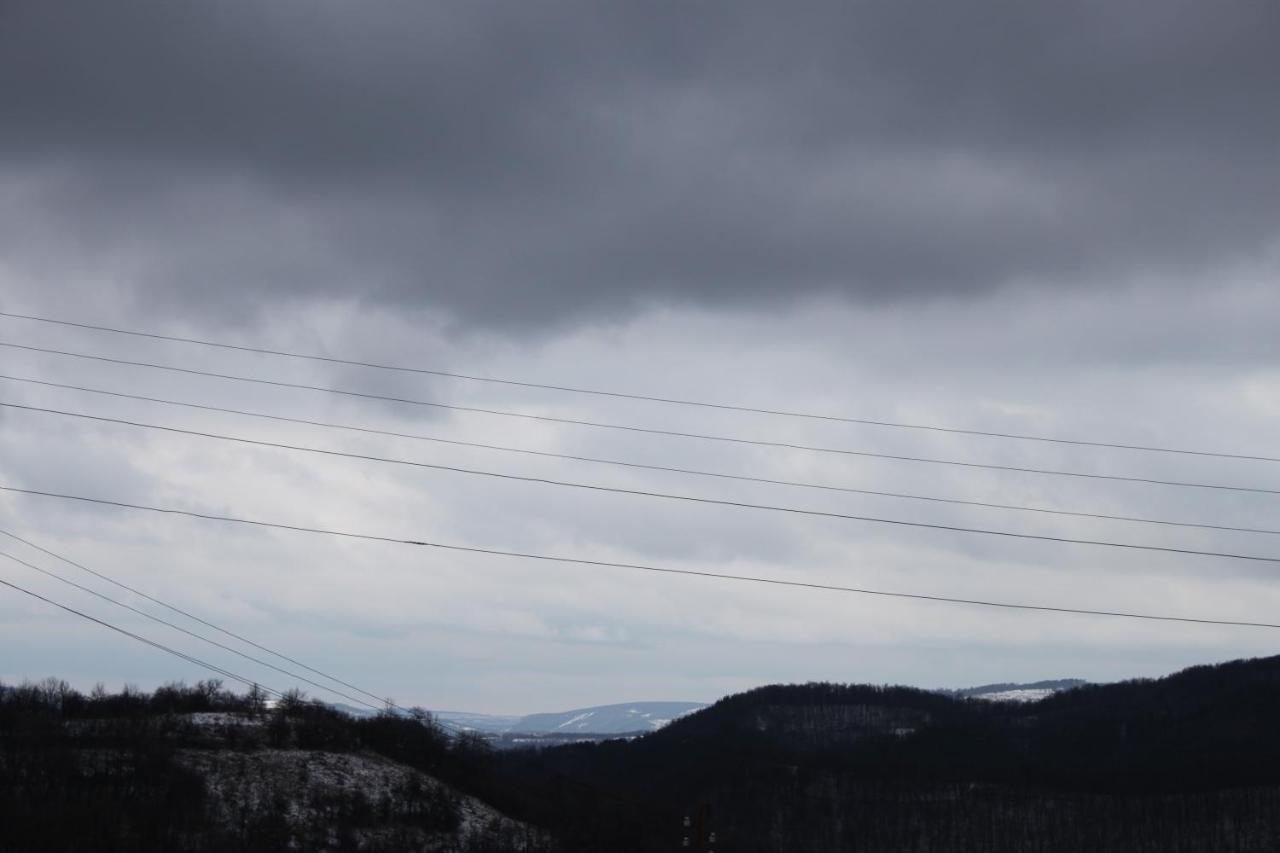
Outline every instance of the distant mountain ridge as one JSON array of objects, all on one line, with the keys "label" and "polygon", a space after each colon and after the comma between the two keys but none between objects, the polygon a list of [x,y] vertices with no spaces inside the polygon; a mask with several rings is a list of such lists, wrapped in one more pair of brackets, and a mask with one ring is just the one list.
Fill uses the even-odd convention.
[{"label": "distant mountain ridge", "polygon": [[[521,716],[511,715],[494,715],[461,711],[431,711],[432,715],[449,730],[496,735],[518,734],[535,735],[615,735],[654,731],[683,716],[707,707],[707,703],[691,702],[643,701],[581,708],[564,711],[540,713]],[[332,707],[358,718],[370,717],[378,712],[335,702]]]},{"label": "distant mountain ridge", "polygon": [[[490,735],[570,735],[607,735],[654,731],[683,716],[710,707],[708,703],[643,701],[580,708],[564,711],[517,715],[501,715],[462,711],[436,710],[430,712],[448,729]],[[970,698],[998,701],[1035,702],[1059,692],[1092,684],[1084,679],[1066,678],[1023,683],[1003,682],[958,689],[939,689],[932,692],[955,698]],[[376,711],[338,703],[332,706],[356,717],[372,716]]]},{"label": "distant mountain ridge", "polygon": [[511,731],[513,726],[523,718],[517,715],[498,715],[459,711],[442,711],[431,712],[435,718],[453,728],[484,733],[500,734]]},{"label": "distant mountain ridge", "polygon": [[705,703],[645,701],[579,708],[565,711],[541,713],[519,716],[490,715],[465,712],[436,711],[432,713],[450,728],[464,729],[486,734],[526,734],[533,735],[576,734],[607,735],[654,731],[687,714],[708,707]]},{"label": "distant mountain ridge", "polygon": [[704,703],[690,702],[636,702],[577,709],[561,712],[533,714],[521,718],[512,728],[512,732],[535,734],[567,733],[619,734],[656,730],[681,717],[709,706]]}]

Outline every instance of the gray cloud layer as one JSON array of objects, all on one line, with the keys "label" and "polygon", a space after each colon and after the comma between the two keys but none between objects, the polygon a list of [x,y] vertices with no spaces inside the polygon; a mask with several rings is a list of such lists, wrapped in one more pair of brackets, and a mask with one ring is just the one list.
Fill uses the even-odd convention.
[{"label": "gray cloud layer", "polygon": [[[113,3],[0,1],[0,309],[466,373],[887,420],[1272,455],[1280,421],[1280,169],[1280,67],[1276,3],[972,2],[539,4],[208,0],[117,0]],[[344,543],[0,494],[0,521],[41,543],[396,698],[430,705],[519,712],[644,698],[706,698],[767,681],[822,679],[958,684],[1071,675],[1108,678],[1165,672],[1188,663],[1269,652],[1267,633],[988,611]],[[691,506],[241,446],[18,410],[0,410],[0,483],[480,546],[925,593],[1257,621],[1280,607],[1280,595],[1258,566]],[[920,495],[1273,529],[1270,497],[789,453],[410,408],[3,350],[4,374],[508,446]],[[323,366],[0,319],[0,338],[14,342],[484,407],[917,456],[1278,488],[1276,466],[804,422]],[[1023,513],[696,478],[261,422],[4,381],[4,400],[300,444],[569,480],[968,526],[1271,555],[1274,536]],[[0,646],[32,650],[0,664],[0,680],[60,673],[78,682],[199,676],[144,649],[126,651],[36,603],[0,595]],[[0,566],[61,601],[69,590]]]},{"label": "gray cloud layer", "polygon": [[625,10],[591,4],[185,3],[131,0],[115,4],[7,2],[0,25],[0,216],[8,265],[35,280],[56,281],[70,273],[128,281],[128,294],[239,313],[291,298],[355,298],[509,327],[622,312],[652,302],[757,303],[832,291],[861,301],[969,294],[1024,281],[1059,286],[1209,266],[1261,251],[1276,239],[1280,205],[1277,6],[1257,3],[1019,3],[645,4]]}]

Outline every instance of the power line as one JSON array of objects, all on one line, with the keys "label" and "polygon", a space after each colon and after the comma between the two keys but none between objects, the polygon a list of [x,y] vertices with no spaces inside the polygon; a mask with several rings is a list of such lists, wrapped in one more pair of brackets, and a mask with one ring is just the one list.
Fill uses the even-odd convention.
[{"label": "power line", "polygon": [[[261,644],[135,588],[7,530],[0,528],[0,534],[164,608],[289,663],[376,700],[381,704],[375,706],[282,669],[278,671],[328,691],[376,709],[389,708],[396,711],[407,712],[390,700],[380,696]],[[52,574],[43,569],[24,562],[28,566],[100,597],[106,597],[94,591]],[[147,617],[185,632],[185,630],[141,611],[136,611]],[[227,649],[250,660],[275,669],[272,665],[244,655],[232,649]],[[443,720],[436,720],[441,725],[449,729],[454,725]],[[204,640],[222,648],[228,648],[211,640]],[[133,610],[131,606],[121,603],[120,606]],[[11,559],[18,559],[6,554]],[[115,603],[113,599],[105,598]]]},{"label": "power line", "polygon": [[376,705],[267,662],[242,652],[232,647],[189,630],[101,593],[34,564],[21,559],[1,550],[0,556],[124,609],[163,625],[264,667],[268,668],[312,686],[373,709],[380,710],[384,705]]},{"label": "power line", "polygon": [[0,529],[1,534],[126,591],[223,634],[336,683],[376,699],[385,704],[386,700],[345,681],[270,648],[257,643],[247,638],[126,584],[33,542],[4,529]]},{"label": "power line", "polygon": [[65,411],[0,402],[0,407],[53,414],[249,445],[342,458],[398,465],[506,480],[608,493],[807,516],[1031,540],[1253,561],[1280,563],[1280,557],[1250,555],[1162,546],[1035,534],[815,510],[771,504],[763,504],[583,483],[384,457],[258,440]]},{"label": "power line", "polygon": [[96,388],[0,374],[0,380],[4,380],[191,409],[360,433],[565,460],[782,486],[965,506],[1122,522],[1259,534],[1280,535],[1280,530],[1195,522],[1188,522],[1007,504],[902,493],[726,473],[521,448],[323,421],[125,393]]},{"label": "power line", "polygon": [[265,687],[259,682],[248,679],[216,665],[206,662],[182,652],[119,627],[108,622],[58,602],[4,579],[0,577],[0,584],[32,597],[152,647],[170,654],[223,676],[242,683],[250,687],[257,686],[265,692],[280,697],[284,695],[280,691]]},{"label": "power line", "polygon": [[0,311],[0,316],[123,335],[296,359],[526,388],[746,413],[853,424],[1078,446],[1280,463],[1280,457],[1086,440],[898,422],[721,403],[558,384],[542,383],[476,375],[439,369],[404,366],[212,341],[203,339],[138,331],[31,315]]},{"label": "power line", "polygon": [[1061,470],[981,463],[836,448],[652,428],[467,406],[281,381],[229,374],[17,344],[0,341],[2,347],[135,367],[141,367],[184,374],[286,388],[464,412],[638,433],[839,455],[1022,473],[1179,487],[1280,495],[1278,490],[1219,484],[1210,484]]},{"label": "power line", "polygon": [[0,485],[0,491],[76,501],[199,519],[359,540],[564,564],[623,569],[836,592],[1010,609],[1240,627],[1280,628],[1280,624],[1270,623],[1161,615],[1019,603],[880,590],[753,576],[569,557],[459,545],[273,522],[65,494],[25,489]]}]

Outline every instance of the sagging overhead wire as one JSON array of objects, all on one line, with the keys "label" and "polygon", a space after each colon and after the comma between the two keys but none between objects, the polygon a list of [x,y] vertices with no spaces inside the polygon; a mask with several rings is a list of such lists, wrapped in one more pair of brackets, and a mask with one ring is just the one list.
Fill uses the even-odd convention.
[{"label": "sagging overhead wire", "polygon": [[[1209,625],[1280,629],[1280,623],[1152,614],[1126,611],[1079,608],[891,591],[744,575],[551,555],[453,544],[267,521],[81,496],[0,485],[1,491],[214,521],[295,532],[450,551],[592,567],[613,568],[814,590],[1019,610]],[[1280,562],[1274,558],[1264,558],[1271,562]]]},{"label": "sagging overhead wire", "polygon": [[0,312],[0,317],[4,317],[150,339],[294,359],[487,383],[500,385],[735,412],[842,423],[1077,446],[1267,462],[1280,462],[1280,457],[1127,443],[1063,438],[1029,434],[950,427],[939,425],[909,423],[697,400],[550,383],[540,383],[429,368],[398,365],[220,342],[197,338],[139,331],[12,312]]},{"label": "sagging overhead wire", "polygon": [[281,443],[65,411],[0,402],[2,408],[58,415],[254,446],[364,461],[398,465],[467,475],[598,492],[795,515],[1029,540],[1252,561],[1280,563],[1280,557],[1263,556],[1204,550],[1027,533],[809,509],[601,485],[506,473]]},{"label": "sagging overhead wire", "polygon": [[710,471],[507,446],[288,416],[257,411],[181,401],[23,377],[0,374],[0,381],[9,381],[196,410],[365,434],[556,459],[737,481],[906,500],[1108,521],[1257,534],[1280,535],[1280,530],[1198,522],[1178,521],[1092,512],[1077,511],[922,495]]},{"label": "sagging overhead wire", "polygon": [[0,577],[0,585],[10,588],[104,627],[149,646],[251,687],[256,686],[272,696],[283,697],[283,692],[264,686],[259,682],[240,675],[129,631],[113,624],[56,601]]},{"label": "sagging overhead wire", "polygon": [[[371,704],[342,692],[248,655],[137,609],[1,551],[0,555],[124,608],[242,657],[334,694],[374,709],[409,713],[394,702],[264,645],[158,598],[10,531],[0,528],[0,534],[59,561],[179,615],[309,672],[375,700],[379,704]],[[457,728],[452,724],[438,718],[437,724],[447,728]]]},{"label": "sagging overhead wire", "polygon": [[553,423],[718,442],[865,458],[873,458],[927,464],[1107,481],[1264,494],[1280,494],[1280,490],[1232,485],[1176,481],[1108,474],[983,463],[828,447],[653,428],[449,404],[439,402],[377,394],[186,368],[169,365],[24,345],[0,341],[1,347],[134,367],[140,367],[210,378],[301,390],[417,406]]},{"label": "sagging overhead wire", "polygon": [[251,662],[270,669],[306,684],[375,710],[380,710],[385,704],[374,704],[303,676],[243,652],[225,644],[184,628],[176,624],[120,601],[6,552],[0,550],[0,556],[67,585],[87,593],[111,604],[131,612],[205,643],[231,653]]},{"label": "sagging overhead wire", "polygon": [[348,688],[364,694],[385,703],[386,700],[332,675],[309,666],[302,662],[256,642],[165,601],[124,583],[104,573],[100,572],[5,529],[0,529],[0,534],[119,588],[179,615],[212,629],[224,635]]}]

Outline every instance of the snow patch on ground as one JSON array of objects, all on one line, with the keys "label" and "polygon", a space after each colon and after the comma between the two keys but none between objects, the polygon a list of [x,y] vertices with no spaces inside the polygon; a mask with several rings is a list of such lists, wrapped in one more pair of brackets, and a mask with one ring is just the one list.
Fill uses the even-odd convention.
[{"label": "snow patch on ground", "polygon": [[1049,688],[1023,688],[979,694],[974,697],[982,700],[995,701],[1035,702],[1054,694],[1057,690]]},{"label": "snow patch on ground", "polygon": [[379,825],[356,829],[361,843],[378,840],[389,831],[385,815],[409,815],[424,802],[451,802],[456,808],[460,824],[455,832],[428,832],[415,829],[409,819],[395,830],[417,835],[423,849],[455,849],[459,840],[478,838],[499,829],[515,829],[515,835],[533,836],[526,828],[479,800],[460,793],[430,776],[377,755],[298,750],[261,749],[249,752],[222,750],[182,750],[177,761],[203,778],[209,800],[220,822],[229,827],[244,826],[282,806],[289,827],[310,833],[318,845],[330,846],[338,842],[334,827],[336,816],[367,809],[380,816]]},{"label": "snow patch on ground", "polygon": [[574,726],[581,730],[585,727],[581,723],[594,715],[594,711],[587,711],[576,716],[558,725],[556,729],[562,729]]}]

